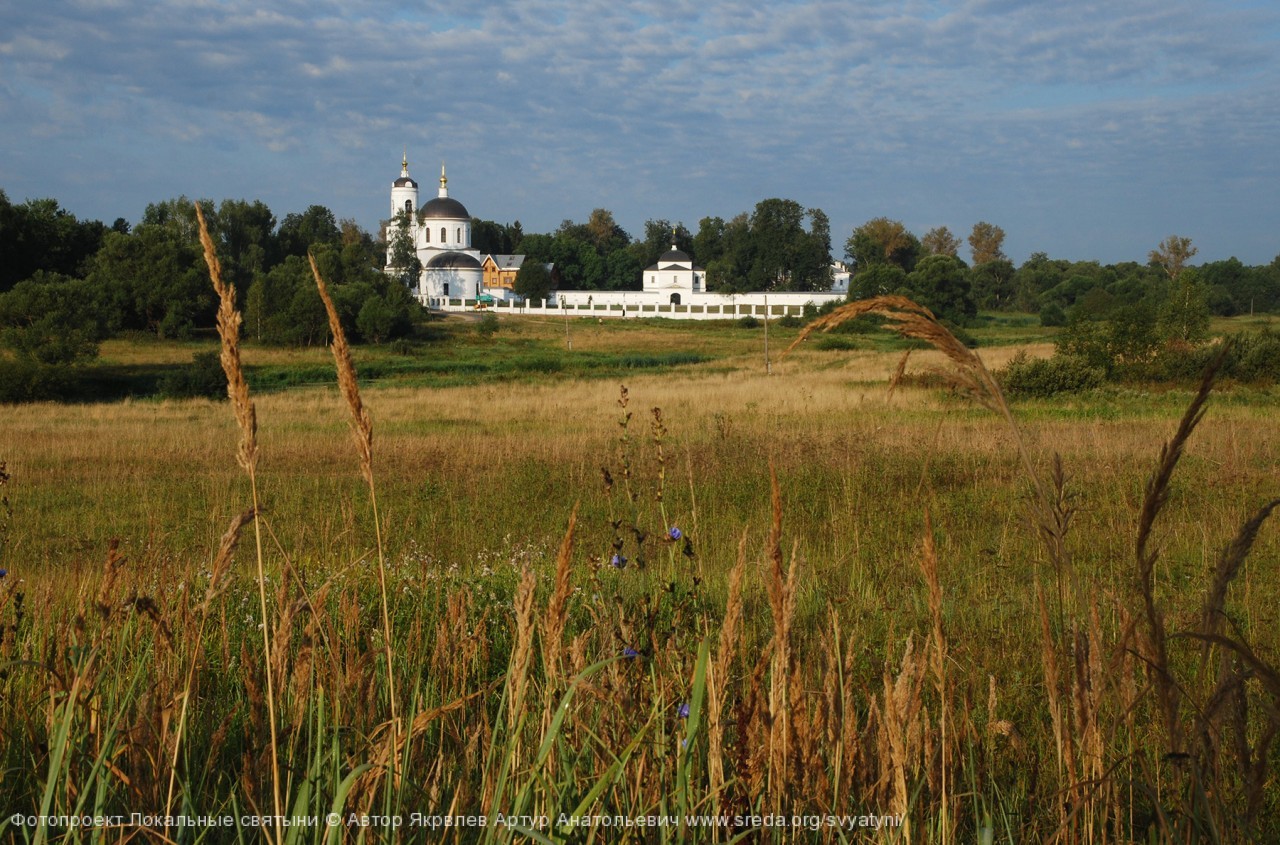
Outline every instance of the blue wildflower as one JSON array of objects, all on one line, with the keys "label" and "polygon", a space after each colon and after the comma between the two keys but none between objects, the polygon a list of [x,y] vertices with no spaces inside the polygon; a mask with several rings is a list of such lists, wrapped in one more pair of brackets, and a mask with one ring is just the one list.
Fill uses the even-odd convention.
[{"label": "blue wildflower", "polygon": [[623,568],[627,565],[628,559],[620,554],[615,553],[610,560],[611,565],[617,568]]},{"label": "blue wildflower", "polygon": [[8,573],[7,569],[0,568],[0,578],[6,577]]},{"label": "blue wildflower", "polygon": [[639,656],[639,652],[634,649],[630,647],[625,647],[622,652],[622,656],[625,658],[635,658]]},{"label": "blue wildflower", "polygon": [[690,713],[690,706],[688,702],[682,702],[677,709],[677,713],[680,718],[688,719]]},{"label": "blue wildflower", "polygon": [[670,528],[668,535],[672,541],[679,541],[683,536],[682,530],[675,526],[674,526]]}]

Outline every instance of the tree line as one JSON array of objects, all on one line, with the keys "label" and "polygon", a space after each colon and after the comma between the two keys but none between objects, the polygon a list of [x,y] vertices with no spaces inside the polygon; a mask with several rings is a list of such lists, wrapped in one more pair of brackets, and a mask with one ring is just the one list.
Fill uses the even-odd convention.
[{"label": "tree line", "polygon": [[905,294],[960,325],[973,319],[979,311],[1035,312],[1045,325],[1065,326],[1071,323],[1125,321],[1154,324],[1177,305],[1184,313],[1184,325],[1190,314],[1227,316],[1280,310],[1280,255],[1268,265],[1246,266],[1235,258],[1190,266],[1196,251],[1190,238],[1171,235],[1149,252],[1146,262],[1131,261],[1104,265],[1098,262],[1054,259],[1038,251],[1016,268],[1003,252],[1004,229],[982,220],[974,226],[967,239],[971,264],[960,257],[962,241],[944,225],[917,237],[899,221],[880,216],[855,228],[844,246],[852,271],[849,296],[852,300],[887,293]]},{"label": "tree line", "polygon": [[[93,356],[101,339],[131,331],[166,338],[185,338],[214,325],[216,305],[199,245],[194,202],[182,197],[148,205],[136,227],[119,218],[109,228],[98,221],[80,221],[49,198],[15,204],[0,192],[0,342],[24,356],[46,364],[72,363]],[[228,280],[236,285],[248,337],[269,343],[314,344],[327,340],[327,320],[305,257],[310,250],[329,280],[348,332],[359,338],[379,342],[408,332],[417,306],[408,290],[382,273],[383,247],[351,220],[337,220],[330,210],[318,204],[280,219],[261,201],[225,200],[218,204],[200,200]]]},{"label": "tree line", "polygon": [[[1169,237],[1143,261],[1113,264],[1055,259],[1038,252],[1016,268],[1003,252],[1004,230],[984,220],[974,225],[967,239],[970,263],[959,257],[965,242],[942,226],[917,237],[899,221],[879,216],[853,229],[844,245],[851,272],[850,299],[886,293],[906,294],[962,326],[981,310],[1033,312],[1051,326],[1087,321],[1170,321],[1171,303],[1182,303],[1184,335],[1194,334],[1192,312],[1223,315],[1280,310],[1280,258],[1265,266],[1247,266],[1235,259],[1190,266],[1196,251],[1189,238]],[[13,204],[0,189],[0,343],[32,362],[62,364],[92,358],[102,338],[129,331],[179,339],[213,326],[215,306],[198,243],[193,202],[183,197],[150,204],[137,224],[78,220],[51,198]],[[729,219],[704,217],[694,233],[681,222],[646,220],[642,236],[632,237],[606,208],[594,209],[582,224],[566,219],[553,233],[525,233],[521,224],[472,219],[473,247],[483,253],[527,255],[517,289],[534,298],[549,289],[639,290],[643,271],[674,245],[705,269],[708,290],[731,293],[754,290],[826,291],[832,284],[830,225],[824,211],[775,197]],[[248,338],[266,343],[319,344],[327,339],[327,322],[304,256],[311,250],[330,283],[349,337],[376,343],[408,334],[421,313],[405,283],[383,272],[388,245],[319,204],[279,219],[262,201],[230,200],[200,200],[229,280],[236,284]],[[535,278],[547,264],[555,267],[555,276]]]}]

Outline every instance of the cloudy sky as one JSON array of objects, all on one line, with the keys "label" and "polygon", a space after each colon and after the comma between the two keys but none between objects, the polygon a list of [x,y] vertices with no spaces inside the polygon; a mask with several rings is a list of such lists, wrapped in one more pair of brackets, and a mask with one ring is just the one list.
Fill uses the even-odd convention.
[{"label": "cloudy sky", "polygon": [[837,255],[853,227],[877,215],[900,219],[919,235],[940,224],[963,236],[977,220],[988,220],[1007,230],[1006,252],[1018,263],[1036,250],[1071,259],[1142,260],[1165,234],[1193,236],[1203,261],[1236,256],[1247,263],[1268,263],[1280,250],[1280,6],[1272,0],[935,0],[773,2],[619,0],[378,3],[362,0],[6,0],[0,4],[0,185],[14,202],[51,195],[79,217],[138,220],[147,203],[178,196],[263,199],[279,217],[317,202],[374,230],[389,211],[389,189],[407,147],[412,174],[429,190],[444,159],[452,192],[474,215],[543,232],[604,206],[635,236],[648,218],[680,220],[694,230],[702,216],[729,217],[768,197],[785,197],[828,212]]}]

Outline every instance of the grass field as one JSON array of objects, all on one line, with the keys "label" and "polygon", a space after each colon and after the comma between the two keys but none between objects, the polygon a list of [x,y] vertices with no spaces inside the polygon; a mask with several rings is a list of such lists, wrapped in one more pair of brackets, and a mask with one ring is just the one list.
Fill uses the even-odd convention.
[{"label": "grass field", "polygon": [[[1280,724],[1280,537],[1263,517],[1246,561],[1236,532],[1277,496],[1279,393],[1228,386],[1215,393],[1168,483],[1147,484],[1195,391],[1117,388],[1013,407],[1017,428],[925,375],[887,390],[904,344],[882,336],[846,335],[854,349],[822,349],[814,337],[779,361],[799,330],[770,327],[771,373],[766,375],[763,329],[650,321],[600,323],[563,321],[509,318],[491,336],[453,319],[410,348],[355,353],[374,427],[372,485],[363,479],[328,350],[242,350],[257,413],[262,585],[252,523],[236,520],[254,500],[235,451],[241,433],[225,399],[4,407],[0,427],[8,506],[1,561],[0,810],[29,815],[124,815],[124,823],[95,830],[0,821],[0,835],[13,839],[233,841],[244,815],[316,816],[320,822],[242,836],[309,842],[402,837],[410,841],[793,841],[1271,841],[1280,835],[1277,729]],[[102,356],[126,380],[215,345],[114,342]],[[1024,348],[1048,355],[1052,338],[1026,317],[976,330],[988,367]],[[727,823],[616,831],[599,819],[720,815]],[[412,813],[486,817],[486,826],[432,830]],[[950,365],[938,351],[913,352],[909,374]],[[774,813],[798,826],[752,830],[753,817]],[[231,816],[231,829],[162,818]],[[218,554],[228,524],[239,526],[239,550]],[[905,822],[879,832],[858,825],[882,815]]]}]

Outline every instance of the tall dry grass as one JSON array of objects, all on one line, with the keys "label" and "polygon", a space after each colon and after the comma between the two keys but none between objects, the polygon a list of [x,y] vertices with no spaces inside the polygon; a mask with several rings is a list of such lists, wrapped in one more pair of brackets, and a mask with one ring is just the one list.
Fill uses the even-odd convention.
[{"label": "tall dry grass", "polygon": [[[1269,450],[1249,437],[1264,430],[1243,413],[1200,454],[1189,426],[1162,458],[1144,495],[1129,482],[1155,424],[1120,421],[1104,439],[1092,425],[1065,437],[1052,426],[1014,433],[977,418],[953,399],[903,385],[891,403],[840,396],[841,376],[794,380],[814,396],[789,400],[713,379],[690,385],[632,382],[616,430],[574,412],[585,399],[608,409],[615,397],[594,384],[569,387],[570,400],[539,387],[507,397],[460,391],[446,398],[379,391],[380,448],[398,455],[377,478],[414,506],[443,512],[374,536],[418,538],[390,544],[376,569],[366,562],[368,527],[354,488],[335,481],[230,520],[259,523],[281,573],[246,581],[235,571],[235,531],[211,533],[208,576],[195,577],[182,560],[154,556],[65,572],[62,585],[33,578],[19,619],[12,588],[0,582],[5,648],[30,664],[6,667],[3,723],[23,723],[1,754],[31,756],[42,774],[7,789],[15,806],[101,807],[253,805],[274,771],[286,812],[479,813],[490,826],[451,834],[456,841],[610,839],[559,824],[559,815],[725,813],[724,827],[657,830],[663,840],[884,841],[1264,841],[1274,830],[1275,641],[1262,620],[1272,585],[1250,579],[1247,555],[1266,535],[1275,501],[1251,504],[1200,592],[1187,588],[1218,521],[1268,480],[1244,474]],[[350,446],[319,422],[325,397],[306,397],[292,410],[282,399],[262,402],[295,431],[262,449],[295,484],[322,473]],[[733,818],[769,813],[804,816],[898,814],[904,823],[890,832],[749,828]],[[1002,427],[1016,418],[973,360],[958,352],[921,309],[880,301],[906,316],[899,322],[951,349],[961,386],[994,404]],[[298,830],[297,839],[439,841],[439,832],[343,826]],[[556,437],[469,433],[472,410],[536,421]],[[1188,462],[1200,481],[1224,467],[1253,480],[1199,492],[1176,485]],[[480,504],[498,502],[513,537],[468,527]],[[808,401],[843,414],[844,428],[794,427]],[[631,433],[629,403],[664,396],[645,438]],[[260,754],[269,701],[282,752],[278,762]],[[414,716],[396,719],[393,658]],[[682,443],[690,485],[667,483]],[[454,416],[464,425],[425,431],[420,420]],[[1106,439],[1110,449],[1099,463],[1073,464]],[[1160,676],[1172,681],[1175,718],[1168,717]],[[154,592],[150,578],[201,588]],[[701,526],[674,542],[672,523]],[[1204,534],[1178,529],[1198,517]]]}]

